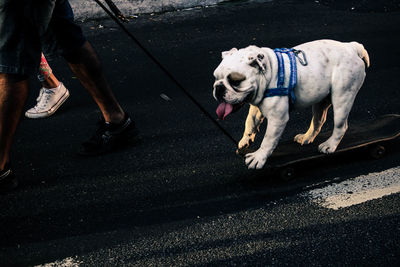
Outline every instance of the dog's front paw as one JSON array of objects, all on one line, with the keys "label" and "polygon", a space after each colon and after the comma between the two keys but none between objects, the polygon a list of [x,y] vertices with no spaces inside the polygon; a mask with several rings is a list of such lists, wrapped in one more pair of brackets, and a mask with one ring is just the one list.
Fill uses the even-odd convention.
[{"label": "dog's front paw", "polygon": [[262,150],[260,149],[256,151],[255,152],[246,154],[245,157],[245,162],[249,169],[262,169],[264,166],[266,162],[267,158],[266,153]]},{"label": "dog's front paw", "polygon": [[337,147],[337,144],[329,140],[319,145],[318,149],[321,153],[328,154],[334,153]]},{"label": "dog's front paw", "polygon": [[254,142],[254,138],[255,134],[250,134],[252,135],[245,134],[239,142],[238,147],[239,150],[246,148],[247,148]]}]

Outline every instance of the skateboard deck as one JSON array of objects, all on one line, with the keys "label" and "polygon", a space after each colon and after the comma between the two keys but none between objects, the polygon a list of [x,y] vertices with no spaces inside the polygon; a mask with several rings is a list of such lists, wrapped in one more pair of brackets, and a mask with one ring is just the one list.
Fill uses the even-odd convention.
[{"label": "skateboard deck", "polygon": [[[335,152],[331,154],[323,154],[318,151],[318,145],[328,139],[332,132],[330,131],[320,133],[312,144],[302,146],[294,141],[285,141],[278,144],[272,155],[268,158],[266,166],[263,168],[272,171],[278,171],[281,177],[289,179],[294,176],[295,168],[310,162],[340,155],[352,151],[364,149],[374,158],[381,158],[385,153],[385,144],[400,137],[400,114],[388,114],[371,121],[359,123],[354,122],[349,124],[349,128]],[[242,155],[250,152],[250,149],[246,151],[237,152]]]}]

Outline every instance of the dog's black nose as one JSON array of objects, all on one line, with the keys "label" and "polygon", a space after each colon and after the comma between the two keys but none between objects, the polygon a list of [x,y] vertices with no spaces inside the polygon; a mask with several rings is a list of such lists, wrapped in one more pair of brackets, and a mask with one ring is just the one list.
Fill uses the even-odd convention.
[{"label": "dog's black nose", "polygon": [[225,87],[222,83],[215,85],[215,96],[219,102],[222,102],[225,95],[226,88]]}]

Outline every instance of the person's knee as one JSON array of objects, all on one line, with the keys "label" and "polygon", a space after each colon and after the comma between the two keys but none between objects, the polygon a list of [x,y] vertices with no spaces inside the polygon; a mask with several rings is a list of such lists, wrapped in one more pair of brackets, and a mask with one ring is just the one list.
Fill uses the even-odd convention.
[{"label": "person's knee", "polygon": [[67,62],[71,64],[78,64],[82,62],[82,59],[79,52],[79,49],[75,49],[77,50],[71,50],[63,53],[62,55]]},{"label": "person's knee", "polygon": [[70,49],[64,50],[63,54],[62,54],[65,60],[69,63],[74,64],[78,64],[83,62],[85,58],[87,58],[91,53],[91,52],[89,48],[90,45],[86,40],[82,45],[73,49]]},{"label": "person's knee", "polygon": [[99,75],[101,76],[103,71],[103,67],[99,58],[93,47],[91,46],[89,42],[85,42],[85,44],[72,55],[70,55],[66,57],[64,56],[67,61],[70,65],[83,65],[85,70],[86,71],[87,71],[93,75]]}]

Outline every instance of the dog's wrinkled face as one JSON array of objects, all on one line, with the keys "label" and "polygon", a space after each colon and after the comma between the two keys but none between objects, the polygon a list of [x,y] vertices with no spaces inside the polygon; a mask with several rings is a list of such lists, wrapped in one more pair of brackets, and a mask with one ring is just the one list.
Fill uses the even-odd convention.
[{"label": "dog's wrinkled face", "polygon": [[238,110],[244,103],[253,101],[256,96],[260,84],[259,80],[266,70],[265,56],[260,48],[253,46],[252,46],[238,50],[234,48],[229,51],[222,53],[222,61],[213,73],[216,80],[214,84],[213,97],[220,103],[216,112],[219,118],[223,119],[232,112]]}]

